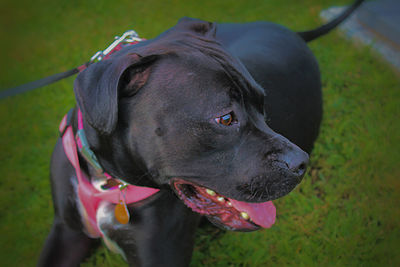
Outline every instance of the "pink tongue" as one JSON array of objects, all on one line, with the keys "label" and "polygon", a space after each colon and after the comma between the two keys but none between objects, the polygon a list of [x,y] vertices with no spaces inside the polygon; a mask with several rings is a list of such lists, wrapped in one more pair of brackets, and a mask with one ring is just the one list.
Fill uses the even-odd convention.
[{"label": "pink tongue", "polygon": [[253,222],[262,227],[267,228],[271,227],[275,223],[276,213],[276,209],[272,201],[261,203],[250,203],[238,201],[233,199],[228,199],[233,205],[233,207],[241,212],[246,212],[250,217]]}]

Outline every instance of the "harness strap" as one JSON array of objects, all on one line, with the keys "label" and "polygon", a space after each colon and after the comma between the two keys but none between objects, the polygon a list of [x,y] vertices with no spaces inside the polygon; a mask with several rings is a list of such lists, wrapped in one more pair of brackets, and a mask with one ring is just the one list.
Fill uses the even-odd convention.
[{"label": "harness strap", "polygon": [[[73,113],[71,111],[66,115],[65,115],[60,125],[60,133],[62,133],[62,141],[65,153],[70,163],[71,163],[75,170],[78,182],[78,196],[83,208],[82,215],[86,223],[86,227],[92,238],[103,236],[96,219],[97,211],[101,202],[105,202],[117,204],[121,201],[121,190],[117,187],[112,188],[100,191],[94,187],[81,169],[78,156],[77,146],[72,127],[69,122],[70,122],[69,116]],[[159,191],[159,189],[132,185],[126,185],[124,188],[124,197],[126,204],[134,203],[150,197]]]},{"label": "harness strap", "polygon": [[[73,113],[73,108],[64,117],[61,122],[59,128],[63,146],[66,155],[69,161],[75,170],[78,183],[79,210],[82,216],[84,225],[89,235],[94,238],[104,236],[99,227],[97,220],[97,212],[100,205],[103,202],[116,204],[115,214],[118,222],[125,223],[129,222],[129,212],[126,207],[126,204],[134,203],[147,198],[157,193],[160,189],[146,187],[142,187],[128,184],[119,179],[114,178],[103,170],[95,155],[89,146],[83,127],[83,120],[81,111],[77,109],[78,129],[75,137],[71,124],[71,120]],[[59,75],[54,75],[36,82],[21,86],[17,91],[21,91],[30,90],[38,87],[61,79],[82,71],[96,61],[105,60],[109,58],[111,54],[122,49],[125,45],[133,45],[144,39],[138,38],[136,31],[127,31],[121,37],[117,37],[116,40],[103,51],[98,51],[91,59],[89,63],[86,63],[70,71]],[[101,175],[105,178],[106,182],[100,189],[96,188],[81,169],[78,154],[78,149],[81,156],[85,159],[87,163],[94,167],[97,173]],[[16,93],[15,88],[10,91],[6,91],[7,95]],[[124,208],[121,215],[121,206]]]}]

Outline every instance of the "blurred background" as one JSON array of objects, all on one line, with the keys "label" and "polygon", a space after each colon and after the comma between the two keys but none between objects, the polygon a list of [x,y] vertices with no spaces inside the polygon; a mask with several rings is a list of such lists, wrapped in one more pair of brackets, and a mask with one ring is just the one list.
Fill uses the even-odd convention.
[{"label": "blurred background", "polygon": [[[191,266],[400,266],[400,226],[400,166],[400,76],[398,71],[379,57],[371,47],[353,43],[337,30],[309,44],[320,64],[324,98],[324,117],[319,137],[311,157],[311,165],[303,181],[291,194],[274,202],[277,208],[277,222],[271,229],[248,233],[222,232],[209,227],[199,230]],[[152,0],[141,1],[57,0],[15,1],[1,0],[0,5],[0,89],[15,86],[76,67],[89,59],[95,52],[108,46],[115,36],[133,28],[144,38],[152,38],[174,25],[180,17],[187,16],[218,22],[245,22],[265,20],[281,24],[295,31],[304,31],[321,25],[320,12],[332,6],[349,5],[351,0],[288,0],[204,1]],[[75,103],[72,87],[74,78],[69,78],[55,84],[24,94],[0,100],[0,261],[2,266],[35,266],[43,244],[52,223],[53,211],[49,181],[49,160],[58,135],[58,125],[62,117]],[[82,266],[126,266],[122,258],[101,246]]]}]

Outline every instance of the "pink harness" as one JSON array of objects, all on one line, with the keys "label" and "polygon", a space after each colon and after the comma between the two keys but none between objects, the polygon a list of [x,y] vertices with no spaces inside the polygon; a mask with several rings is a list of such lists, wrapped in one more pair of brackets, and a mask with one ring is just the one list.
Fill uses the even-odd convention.
[{"label": "pink harness", "polygon": [[[79,162],[77,148],[81,151],[84,145],[85,140],[82,140],[82,136],[77,134],[75,139],[72,127],[69,123],[66,114],[60,124],[59,131],[64,134],[62,136],[62,141],[65,153],[70,162],[73,166],[75,170],[78,182],[78,196],[84,210],[82,215],[86,221],[87,231],[94,237],[101,237],[103,235],[98,226],[96,217],[99,206],[101,202],[105,202],[117,204],[120,202],[123,189],[123,195],[125,203],[128,204],[137,202],[147,198],[157,193],[160,189],[130,185],[127,184],[118,179],[112,178],[110,175],[103,171],[103,175],[107,177],[108,180],[112,179],[118,183],[123,185],[123,187],[115,187],[103,190],[97,190],[82,171]],[[81,111],[78,108],[78,131],[83,132],[83,123]]]}]

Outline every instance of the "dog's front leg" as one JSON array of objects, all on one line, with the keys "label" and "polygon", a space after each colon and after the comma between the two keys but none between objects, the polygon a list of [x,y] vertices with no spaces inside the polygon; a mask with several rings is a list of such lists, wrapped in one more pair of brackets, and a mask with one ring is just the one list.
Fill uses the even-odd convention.
[{"label": "dog's front leg", "polygon": [[90,238],[82,232],[73,230],[58,218],[56,217],[54,220],[52,228],[39,259],[38,266],[46,266],[50,267],[57,266],[66,266],[70,267],[75,266],[79,266],[81,262],[88,256],[92,248],[98,244],[98,240]]},{"label": "dog's front leg", "polygon": [[194,213],[183,204],[169,189],[162,190],[154,196],[142,203],[132,204],[128,207],[131,218],[130,223],[124,225],[117,222],[113,214],[115,205],[111,204],[107,204],[101,205],[98,214],[98,221],[100,228],[104,235],[105,244],[112,250],[121,254],[128,262],[132,266],[166,266],[176,267],[189,265],[192,253],[194,241],[194,234],[198,224],[200,216]]}]

